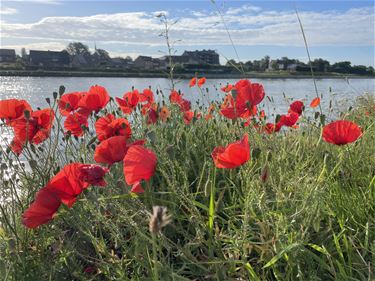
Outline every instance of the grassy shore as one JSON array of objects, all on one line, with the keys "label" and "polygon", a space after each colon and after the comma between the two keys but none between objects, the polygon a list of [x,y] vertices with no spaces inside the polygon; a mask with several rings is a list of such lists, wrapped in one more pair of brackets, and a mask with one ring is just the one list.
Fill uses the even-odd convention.
[{"label": "grassy shore", "polygon": [[[108,186],[104,188],[92,187],[83,193],[73,208],[61,208],[53,221],[34,230],[25,229],[20,220],[22,213],[34,199],[35,193],[64,165],[72,161],[94,163],[93,154],[96,143],[92,129],[83,138],[61,141],[61,117],[56,121],[51,138],[37,148],[29,147],[24,154],[31,169],[24,169],[22,161],[4,148],[1,153],[0,196],[8,199],[1,202],[0,233],[0,274],[6,280],[244,280],[374,280],[375,276],[375,103],[373,97],[362,97],[352,111],[343,113],[344,118],[357,122],[364,131],[362,138],[354,144],[340,147],[322,141],[320,122],[313,118],[313,109],[307,109],[299,123],[300,129],[289,129],[277,134],[261,134],[255,129],[243,126],[241,121],[226,120],[216,112],[211,120],[195,119],[188,125],[184,124],[180,111],[172,106],[170,120],[147,126],[138,114],[132,117],[133,139],[147,139],[146,146],[154,151],[158,158],[156,171],[144,194],[131,194],[123,179],[122,163],[115,164],[106,178]],[[251,150],[251,160],[241,167],[229,170],[215,168],[210,154],[214,147],[230,143],[241,138],[244,133],[248,133]],[[150,214],[154,205],[166,206],[172,222],[156,235],[151,235],[148,229]],[[111,102],[106,111],[118,114],[116,103]]]}]

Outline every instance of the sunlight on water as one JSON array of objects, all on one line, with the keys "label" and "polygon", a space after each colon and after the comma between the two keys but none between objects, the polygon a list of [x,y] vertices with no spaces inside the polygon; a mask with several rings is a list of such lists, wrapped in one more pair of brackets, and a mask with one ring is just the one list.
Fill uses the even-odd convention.
[{"label": "sunlight on water", "polygon": [[[52,93],[58,90],[60,85],[66,86],[66,92],[81,91],[86,91],[92,85],[97,84],[106,87],[109,93],[112,97],[120,97],[133,86],[138,89],[143,89],[151,86],[154,91],[158,89],[163,91],[165,96],[169,95],[170,84],[168,79],[160,78],[94,78],[72,77],[0,77],[0,99],[14,98],[25,99],[34,107],[42,107],[46,106],[45,97],[52,97]],[[251,81],[262,83],[264,86],[266,94],[274,100],[274,105],[268,104],[269,110],[278,113],[285,112],[288,106],[289,101],[284,98],[283,93],[287,98],[294,99],[301,99],[308,103],[316,96],[312,79],[251,79]],[[349,104],[354,101],[356,97],[366,92],[374,95],[375,91],[375,79],[352,79],[347,82],[345,79],[317,79],[317,85],[319,94],[323,94],[322,106],[327,108],[330,100],[337,102]],[[212,100],[219,100],[224,97],[224,93],[220,91],[220,87],[230,83],[234,83],[239,79],[207,79],[206,86],[208,89],[208,97]],[[181,90],[190,101],[194,104],[202,98],[196,87],[190,89],[188,85],[189,80],[179,80],[175,89]]]}]

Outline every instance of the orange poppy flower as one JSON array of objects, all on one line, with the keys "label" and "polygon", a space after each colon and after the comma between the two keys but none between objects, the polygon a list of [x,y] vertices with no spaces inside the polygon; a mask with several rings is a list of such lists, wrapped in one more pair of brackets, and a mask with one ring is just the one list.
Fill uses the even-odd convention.
[{"label": "orange poppy flower", "polygon": [[313,99],[310,104],[310,107],[313,108],[317,107],[320,103],[320,99],[321,98],[317,97]]},{"label": "orange poppy flower", "polygon": [[189,87],[191,87],[195,86],[197,82],[197,78],[195,77],[194,77],[190,80],[189,85]]},{"label": "orange poppy flower", "polygon": [[197,85],[198,87],[202,87],[206,82],[206,78],[204,77],[203,77],[198,80]]},{"label": "orange poppy flower", "polygon": [[111,114],[107,114],[106,116],[100,118],[96,121],[95,126],[96,132],[98,139],[100,142],[113,136],[125,136],[127,139],[131,137],[132,132],[131,127],[129,121],[124,118],[115,118],[115,116]]},{"label": "orange poppy flower", "polygon": [[143,180],[147,181],[154,175],[157,159],[157,158],[154,152],[140,145],[132,145],[128,150],[124,158],[123,163],[123,169],[125,180],[128,185],[132,185]]},{"label": "orange poppy flower", "polygon": [[229,169],[238,167],[246,163],[250,158],[250,147],[248,141],[248,136],[246,133],[241,140],[232,143],[225,147],[217,147],[212,151],[212,156],[214,163],[217,168],[224,168]]},{"label": "orange poppy flower", "polygon": [[339,120],[326,125],[323,129],[322,136],[324,141],[334,144],[339,145],[343,145],[354,142],[362,136],[362,131],[360,127],[356,124],[350,121],[344,120]]},{"label": "orange poppy flower", "polygon": [[87,94],[86,94],[80,99],[78,103],[78,107],[85,109],[89,111],[93,111],[97,112],[102,109],[106,106],[110,99],[110,98],[105,88],[101,86],[97,85],[91,87],[90,88]]},{"label": "orange poppy flower", "polygon": [[166,122],[167,120],[170,116],[170,112],[167,106],[164,105],[160,110],[159,115],[159,116],[163,122]]}]

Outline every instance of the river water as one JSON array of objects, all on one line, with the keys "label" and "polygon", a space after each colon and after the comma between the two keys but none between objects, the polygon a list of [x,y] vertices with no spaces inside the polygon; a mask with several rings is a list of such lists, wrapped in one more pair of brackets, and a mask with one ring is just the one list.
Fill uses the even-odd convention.
[{"label": "river water", "polygon": [[[0,76],[0,100],[11,98],[25,99],[31,104],[33,108],[47,106],[45,99],[47,97],[52,97],[52,93],[58,90],[60,85],[66,86],[66,92],[81,91],[86,91],[92,85],[97,84],[106,87],[109,93],[112,97],[119,97],[134,87],[141,90],[150,86],[154,91],[157,89],[162,90],[167,97],[170,87],[169,79],[159,78],[107,78],[65,77],[10,77]],[[274,102],[270,102],[267,98],[263,104],[266,110],[275,113],[284,113],[292,99],[299,99],[309,103],[315,96],[315,89],[312,79],[252,79],[251,81],[264,84],[266,95],[270,97]],[[334,106],[342,108],[352,104],[358,96],[368,93],[375,96],[375,79],[317,79],[316,82],[319,94],[323,94],[322,103],[323,109],[327,108],[330,100]],[[208,79],[203,89],[207,96],[202,101],[202,96],[196,87],[192,88],[188,86],[189,80],[181,80],[177,81],[176,89],[180,89],[191,102],[194,105],[197,100],[207,104],[207,100],[219,100],[223,98],[224,94],[219,88],[227,83],[235,83],[236,79]]]}]

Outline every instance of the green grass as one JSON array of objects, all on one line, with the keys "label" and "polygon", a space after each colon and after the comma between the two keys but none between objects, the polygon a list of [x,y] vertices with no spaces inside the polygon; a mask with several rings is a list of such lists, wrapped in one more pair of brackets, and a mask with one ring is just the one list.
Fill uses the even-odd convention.
[{"label": "green grass", "polygon": [[[20,222],[21,214],[33,199],[36,192],[65,164],[71,160],[92,163],[93,146],[88,144],[92,136],[87,135],[85,139],[56,142],[58,135],[37,148],[33,159],[31,172],[24,171],[14,156],[3,151],[1,157],[0,194],[10,199],[1,203],[0,232],[0,273],[4,280],[243,280],[375,280],[375,125],[374,100],[369,97],[361,101],[346,117],[357,122],[364,130],[364,135],[358,142],[341,148],[324,142],[320,139],[321,128],[311,120],[303,119],[301,128],[272,135],[264,135],[237,122],[224,119],[217,114],[213,120],[194,120],[192,124],[185,125],[177,109],[172,110],[172,118],[166,123],[160,123],[147,127],[138,120],[133,126],[133,139],[147,138],[147,145],[159,156],[156,172],[144,194],[137,196],[129,194],[129,189],[124,182],[121,163],[114,165],[107,179],[109,185],[105,188],[93,187],[87,189],[72,209],[62,207],[53,221],[35,230],[27,230]],[[239,168],[230,170],[216,169],[210,155],[215,146],[228,144],[240,138],[247,131],[252,153],[251,160]],[[166,206],[173,221],[154,238],[148,230],[149,218],[154,205]],[[9,180],[4,177],[6,167],[12,166],[19,178],[14,177]],[[270,175],[264,184],[259,177],[266,166]],[[61,136],[56,125],[53,131]],[[368,117],[365,111],[372,113]]]}]

